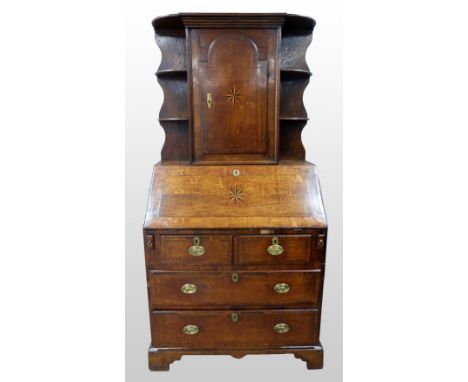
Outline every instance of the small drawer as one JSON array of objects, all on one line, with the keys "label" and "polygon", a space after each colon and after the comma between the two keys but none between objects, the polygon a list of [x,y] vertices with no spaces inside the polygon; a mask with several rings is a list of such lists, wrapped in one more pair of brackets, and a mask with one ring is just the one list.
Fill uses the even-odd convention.
[{"label": "small drawer", "polygon": [[313,271],[283,271],[261,272],[254,271],[222,272],[150,272],[149,277],[149,290],[152,309],[183,309],[256,307],[260,308],[269,307],[290,307],[313,308],[318,306],[320,293],[321,279],[321,273],[318,269]]},{"label": "small drawer", "polygon": [[161,264],[166,265],[230,265],[232,261],[232,236],[228,235],[160,235],[160,248]]},{"label": "small drawer", "polygon": [[316,237],[309,235],[241,235],[239,238],[238,252],[239,264],[244,265],[258,265],[285,264],[292,265],[307,264],[311,261],[318,259]]},{"label": "small drawer", "polygon": [[248,347],[307,346],[318,344],[318,332],[317,328],[318,312],[311,310],[273,310],[267,311],[261,310],[253,311],[207,311],[189,312],[161,311],[152,313],[152,339],[154,347],[176,347],[187,348]]}]

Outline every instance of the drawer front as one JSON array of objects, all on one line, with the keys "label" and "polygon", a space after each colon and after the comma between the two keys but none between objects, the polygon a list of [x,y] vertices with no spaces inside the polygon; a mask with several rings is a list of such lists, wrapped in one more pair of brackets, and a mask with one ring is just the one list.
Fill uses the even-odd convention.
[{"label": "drawer front", "polygon": [[254,347],[301,346],[314,345],[318,343],[318,330],[317,326],[318,312],[311,310],[289,310],[278,311],[273,310],[269,311],[240,311],[172,312],[152,312],[152,334],[153,346],[162,347],[208,348],[225,347]]},{"label": "drawer front", "polygon": [[161,264],[168,265],[230,265],[232,262],[232,236],[228,235],[160,235],[160,248]]},{"label": "drawer front", "polygon": [[209,307],[224,308],[249,307],[316,307],[319,302],[321,279],[321,273],[318,269],[311,271],[284,271],[258,272],[254,271],[222,272],[211,273],[207,272],[160,272],[150,273],[149,281],[151,305],[153,309],[184,309]]},{"label": "drawer front", "polygon": [[316,242],[316,238],[309,235],[240,235],[238,241],[238,254],[239,264],[246,265],[259,265],[290,264],[304,265],[317,258]]}]

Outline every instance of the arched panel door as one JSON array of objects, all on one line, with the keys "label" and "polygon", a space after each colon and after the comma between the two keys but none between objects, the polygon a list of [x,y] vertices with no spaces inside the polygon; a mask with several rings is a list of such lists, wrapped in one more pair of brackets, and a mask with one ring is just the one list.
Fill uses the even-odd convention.
[{"label": "arched panel door", "polygon": [[194,115],[194,160],[213,162],[274,162],[276,158],[276,65],[275,30],[255,30],[229,31],[213,29],[192,30],[192,60]]}]

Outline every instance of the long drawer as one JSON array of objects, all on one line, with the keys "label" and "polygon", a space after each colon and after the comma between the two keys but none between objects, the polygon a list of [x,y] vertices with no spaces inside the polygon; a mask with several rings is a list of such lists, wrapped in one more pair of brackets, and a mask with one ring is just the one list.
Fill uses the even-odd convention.
[{"label": "long drawer", "polygon": [[272,310],[268,311],[256,310],[252,311],[188,311],[184,312],[164,311],[153,312],[151,316],[152,324],[152,336],[153,346],[162,347],[203,348],[232,347],[251,347],[294,346],[301,346],[314,345],[318,343],[318,335],[317,324],[319,317],[318,312],[313,310]]},{"label": "long drawer", "polygon": [[318,269],[308,271],[280,271],[196,272],[166,272],[150,271],[148,279],[149,283],[150,304],[153,309],[197,309],[201,308],[272,307],[315,307],[319,305],[321,273]]}]

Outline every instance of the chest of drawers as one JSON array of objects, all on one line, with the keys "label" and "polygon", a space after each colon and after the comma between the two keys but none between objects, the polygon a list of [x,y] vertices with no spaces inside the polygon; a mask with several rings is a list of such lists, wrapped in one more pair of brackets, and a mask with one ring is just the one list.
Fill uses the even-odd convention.
[{"label": "chest of drawers", "polygon": [[147,278],[151,333],[149,364],[150,370],[168,370],[171,363],[185,355],[222,354],[240,358],[248,354],[292,354],[305,361],[309,369],[322,368],[323,350],[319,340],[327,232],[327,224],[315,165],[305,162],[300,133],[307,120],[301,97],[310,75],[304,57],[315,23],[312,19],[282,14],[181,14],[156,19],[153,23],[163,58],[157,76],[166,96],[159,119],[167,134],[161,162],[154,167],[143,232]]},{"label": "chest of drawers", "polygon": [[[322,350],[319,340],[320,319],[327,229],[315,166],[305,163],[298,165],[253,166],[197,166],[159,165],[155,166],[144,231],[152,344],[150,351],[150,367],[156,370],[167,369],[170,362],[186,354],[230,354],[237,357],[258,353],[292,353],[305,360],[310,368],[321,368]],[[230,191],[237,186],[243,190],[243,199],[236,202],[230,196]]]}]

